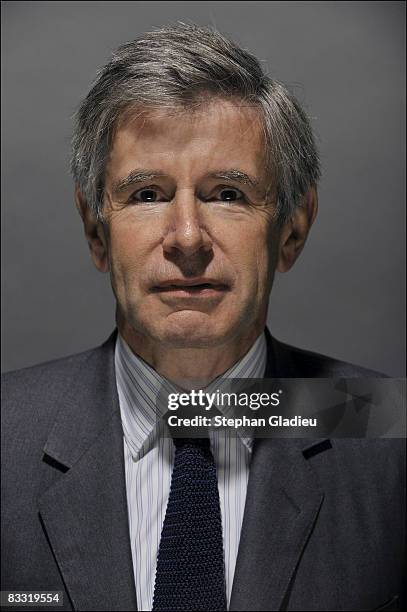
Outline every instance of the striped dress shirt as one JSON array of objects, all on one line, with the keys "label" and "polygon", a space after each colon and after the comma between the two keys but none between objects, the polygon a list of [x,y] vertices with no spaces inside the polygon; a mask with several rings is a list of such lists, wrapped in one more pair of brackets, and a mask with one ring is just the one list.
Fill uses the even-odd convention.
[{"label": "striped dress shirt", "polygon": [[[171,438],[163,436],[163,422],[159,411],[157,397],[162,386],[169,384],[155,370],[133,352],[118,333],[115,351],[116,378],[124,437],[124,459],[130,538],[138,609],[148,611],[152,609],[157,556],[170,488],[175,449]],[[230,430],[222,431],[210,430],[209,435],[217,472],[222,522],[227,602],[229,606],[245,503],[251,454],[252,440],[245,432],[237,430],[237,435]],[[265,370],[267,349],[264,332],[259,337],[245,356],[206,388],[207,392],[216,391],[217,380],[228,378],[263,378]]]}]

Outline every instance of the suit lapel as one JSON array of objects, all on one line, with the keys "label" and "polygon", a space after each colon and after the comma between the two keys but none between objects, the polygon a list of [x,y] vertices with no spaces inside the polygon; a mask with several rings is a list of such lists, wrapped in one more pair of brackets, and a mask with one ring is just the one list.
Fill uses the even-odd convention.
[{"label": "suit lapel", "polygon": [[52,458],[52,464],[43,468],[57,472],[53,477],[54,482],[39,499],[39,510],[48,539],[74,608],[80,610],[137,610],[129,536],[123,452],[123,438],[114,372],[114,334],[105,345],[90,354],[76,384],[64,399],[56,421],[44,449],[46,459]]},{"label": "suit lapel", "polygon": [[323,497],[314,476],[301,451],[304,441],[293,439],[257,439],[254,444],[243,523],[231,599],[230,610],[279,610],[281,607],[303,550],[317,518]]},{"label": "suit lapel", "polygon": [[[258,439],[254,441],[244,516],[231,598],[230,610],[278,610],[282,608],[297,566],[317,518],[323,499],[323,493],[320,489],[316,478],[302,452],[307,443],[305,439]],[[266,330],[268,356],[265,377],[296,377],[295,369],[288,353]]]}]

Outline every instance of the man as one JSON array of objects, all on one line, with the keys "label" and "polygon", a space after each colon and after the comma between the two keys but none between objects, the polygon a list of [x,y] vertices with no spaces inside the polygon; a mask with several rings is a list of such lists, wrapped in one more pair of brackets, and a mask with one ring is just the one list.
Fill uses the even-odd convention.
[{"label": "man", "polygon": [[317,212],[318,157],[307,116],[284,87],[266,76],[255,58],[216,32],[191,25],[179,24],[153,31],[119,49],[101,73],[78,111],[73,146],[72,169],[76,184],[75,197],[94,264],[102,272],[109,272],[117,303],[116,330],[103,346],[85,353],[7,375],[4,384],[4,554],[3,589],[10,591],[61,591],[65,610],[328,610],[397,609],[400,604],[402,577],[402,444],[396,440],[354,440],[248,439],[241,435],[210,436],[200,442],[162,437],[157,399],[162,383],[191,379],[244,378],[377,376],[368,370],[282,344],[265,328],[269,296],[275,272],[289,271],[301,253]]}]

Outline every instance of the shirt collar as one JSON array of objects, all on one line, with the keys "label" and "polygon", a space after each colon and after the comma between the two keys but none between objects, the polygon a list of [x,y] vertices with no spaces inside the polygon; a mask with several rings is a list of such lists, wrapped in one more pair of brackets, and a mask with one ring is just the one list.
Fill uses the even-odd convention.
[{"label": "shirt collar", "polygon": [[[115,362],[116,380],[119,398],[123,431],[126,442],[135,461],[144,456],[152,446],[162,424],[161,418],[164,414],[162,406],[158,399],[159,394],[163,387],[170,393],[174,389],[169,381],[160,376],[151,366],[133,352],[118,332],[115,350]],[[211,382],[206,389],[210,392],[215,390],[219,384],[219,379],[246,378],[264,378],[267,355],[267,346],[264,331],[257,339],[247,353],[226,372]],[[238,429],[237,432],[243,444],[251,451],[253,441],[247,431]]]}]

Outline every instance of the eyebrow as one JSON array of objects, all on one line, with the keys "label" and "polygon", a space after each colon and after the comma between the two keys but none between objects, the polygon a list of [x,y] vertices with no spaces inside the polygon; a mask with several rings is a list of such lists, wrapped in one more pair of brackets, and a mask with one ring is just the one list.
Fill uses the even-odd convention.
[{"label": "eyebrow", "polygon": [[259,181],[254,177],[247,174],[237,169],[233,169],[229,170],[221,170],[221,171],[208,174],[207,177],[212,178],[219,178],[225,180],[235,181],[244,184],[246,184],[252,187],[256,187],[259,185]]},{"label": "eyebrow", "polygon": [[131,171],[125,178],[113,181],[112,185],[112,189],[113,193],[119,194],[123,192],[127,189],[134,184],[140,183],[149,180],[153,178],[162,177],[166,175],[160,171],[150,170],[140,170],[136,169]]},{"label": "eyebrow", "polygon": [[[136,184],[144,182],[154,178],[169,176],[164,173],[157,170],[152,170],[134,169],[125,178],[113,181],[112,188],[113,193],[118,194],[122,193],[132,186]],[[255,178],[238,169],[229,169],[208,173],[204,178],[218,178],[223,180],[239,182],[239,183],[248,185],[254,188],[258,187],[259,181]]]}]

